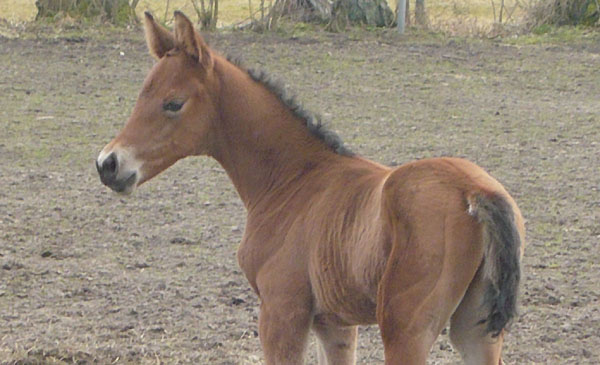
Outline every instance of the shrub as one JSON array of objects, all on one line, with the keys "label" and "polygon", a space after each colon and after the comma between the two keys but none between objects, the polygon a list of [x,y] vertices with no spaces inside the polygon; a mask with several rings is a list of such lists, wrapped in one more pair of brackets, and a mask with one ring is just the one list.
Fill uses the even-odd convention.
[{"label": "shrub", "polygon": [[554,25],[558,26],[569,25],[598,25],[600,12],[599,0],[540,0],[531,6],[528,12],[528,24],[530,28],[536,28],[545,25]]}]

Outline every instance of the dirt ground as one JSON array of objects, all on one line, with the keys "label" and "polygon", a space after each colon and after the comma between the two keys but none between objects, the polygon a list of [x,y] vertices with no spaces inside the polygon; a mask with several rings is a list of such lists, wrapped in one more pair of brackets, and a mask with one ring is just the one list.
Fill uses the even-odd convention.
[{"label": "dirt ground", "polygon": [[[192,157],[177,164],[127,198],[116,195],[100,184],[93,162],[101,148],[119,131],[133,106],[146,73],[152,63],[140,31],[76,36],[28,34],[18,39],[0,39],[0,364],[66,363],[145,363],[246,364],[263,363],[257,332],[258,301],[238,268],[235,255],[245,222],[245,211],[225,173],[213,160]],[[341,35],[311,34],[296,37],[239,33],[211,35],[210,43],[222,52],[242,56],[248,65],[262,67],[281,77],[310,109],[322,112],[325,121],[359,154],[390,165],[431,156],[463,156],[483,166],[502,182],[515,197],[527,220],[528,244],[525,254],[520,316],[504,346],[506,364],[600,364],[600,107],[600,48],[598,39],[564,44],[512,45],[505,42],[453,39],[424,34],[400,39],[392,34]],[[384,362],[377,326],[361,328],[357,361],[364,365]],[[431,351],[430,364],[459,364],[459,358],[444,333]],[[312,340],[307,363],[315,363]]]}]

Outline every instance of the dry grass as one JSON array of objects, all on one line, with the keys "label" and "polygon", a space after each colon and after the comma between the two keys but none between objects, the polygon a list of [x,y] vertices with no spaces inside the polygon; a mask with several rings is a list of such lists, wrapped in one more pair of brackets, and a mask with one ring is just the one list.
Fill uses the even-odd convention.
[{"label": "dry grass", "polygon": [[18,23],[33,20],[37,12],[35,5],[35,0],[9,0],[5,1],[0,1],[0,19],[4,19],[12,23]]},{"label": "dry grass", "polygon": [[[190,0],[171,0],[169,3],[169,10],[166,9],[166,1],[158,0],[141,0],[136,8],[140,16],[143,11],[149,10],[159,17],[163,21],[168,21],[172,16],[172,11],[178,9],[195,18],[195,13]],[[248,0],[221,0],[219,3],[219,22],[218,27],[228,26],[240,21],[249,16],[248,11]],[[259,4],[259,0],[252,0],[253,9],[256,9]]]},{"label": "dry grass", "polygon": [[[0,2],[0,19],[4,19],[12,23],[18,23],[30,21],[34,19],[37,12],[35,5],[35,0],[8,0]],[[166,6],[167,2],[162,0],[141,0],[136,9],[140,16],[147,9],[164,21],[166,16],[167,22],[172,15],[173,10],[180,9],[192,17],[194,14],[194,10],[190,0],[173,0],[169,1],[169,8],[167,12]],[[220,21],[218,26],[226,26],[242,20],[248,17],[248,0],[221,0],[219,16]],[[254,9],[258,8],[259,0],[252,0],[252,4]]]}]

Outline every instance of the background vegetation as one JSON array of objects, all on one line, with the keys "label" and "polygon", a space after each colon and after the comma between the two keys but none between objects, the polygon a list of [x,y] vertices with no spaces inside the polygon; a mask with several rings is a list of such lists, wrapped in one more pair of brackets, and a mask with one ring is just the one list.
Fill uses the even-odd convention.
[{"label": "background vegetation", "polygon": [[[426,0],[427,27],[435,31],[443,31],[450,34],[497,36],[524,29],[544,33],[552,30],[554,26],[575,25],[599,26],[599,0]],[[223,28],[233,27],[246,24],[252,19],[260,17],[261,6],[268,7],[275,2],[271,0],[223,0],[219,2],[218,20],[212,27]],[[138,17],[144,11],[149,10],[164,22],[169,22],[173,9],[180,9],[200,22],[198,8],[200,0],[133,0]],[[0,18],[12,24],[17,24],[34,20],[38,11],[34,0],[7,0],[0,2]],[[396,9],[396,0],[387,0],[390,9]],[[414,0],[409,0],[409,9],[414,16]],[[67,17],[58,20],[62,23],[73,21]]]}]

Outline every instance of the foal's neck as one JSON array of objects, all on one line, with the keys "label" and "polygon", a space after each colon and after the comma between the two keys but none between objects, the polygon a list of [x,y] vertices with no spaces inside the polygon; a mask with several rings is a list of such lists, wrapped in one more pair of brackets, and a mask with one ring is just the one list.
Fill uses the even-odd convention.
[{"label": "foal's neck", "polygon": [[211,154],[224,168],[233,182],[241,198],[248,209],[277,191],[281,193],[291,190],[291,184],[299,182],[304,174],[318,166],[341,158],[316,137],[312,136],[302,121],[275,95],[262,84],[251,79],[247,73],[220,57],[214,67],[221,84],[220,97],[220,110],[221,120],[216,129],[216,142]]}]

